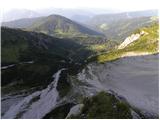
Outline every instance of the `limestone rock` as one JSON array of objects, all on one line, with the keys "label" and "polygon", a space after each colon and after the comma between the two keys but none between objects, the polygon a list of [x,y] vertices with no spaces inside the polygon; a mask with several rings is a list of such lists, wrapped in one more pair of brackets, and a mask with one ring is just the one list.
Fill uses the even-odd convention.
[{"label": "limestone rock", "polygon": [[70,111],[67,116],[66,118],[70,118],[72,115],[75,116],[80,114],[82,109],[84,105],[82,104],[78,104],[74,106],[70,109]]},{"label": "limestone rock", "polygon": [[131,43],[139,39],[141,35],[142,36],[145,34],[149,34],[144,31],[140,31],[142,32],[136,34],[132,34],[132,35],[126,38],[122,44],[118,46],[118,49],[123,49],[124,48]]}]

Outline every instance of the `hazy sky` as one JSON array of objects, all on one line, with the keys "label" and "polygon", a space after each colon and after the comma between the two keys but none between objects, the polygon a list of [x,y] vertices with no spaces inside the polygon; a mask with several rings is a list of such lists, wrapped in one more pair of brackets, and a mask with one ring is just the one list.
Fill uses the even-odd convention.
[{"label": "hazy sky", "polygon": [[34,10],[38,9],[51,8],[51,7],[56,8],[97,8],[106,9],[110,9],[115,10],[113,9],[120,10],[128,10],[126,11],[133,10],[137,10],[154,9],[158,9],[160,4],[159,3],[160,0],[0,0],[0,7],[3,11],[7,11],[15,8],[18,9],[27,9]]}]

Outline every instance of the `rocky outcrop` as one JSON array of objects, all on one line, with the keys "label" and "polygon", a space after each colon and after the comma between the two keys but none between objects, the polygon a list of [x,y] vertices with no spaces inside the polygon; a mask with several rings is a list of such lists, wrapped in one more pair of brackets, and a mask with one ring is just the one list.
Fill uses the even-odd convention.
[{"label": "rocky outcrop", "polygon": [[70,109],[70,111],[67,116],[66,118],[70,118],[72,116],[76,116],[82,113],[81,112],[81,111],[84,105],[83,104],[79,104],[74,106]]},{"label": "rocky outcrop", "polygon": [[148,33],[144,31],[139,32],[141,33],[133,34],[125,39],[123,43],[118,46],[118,49],[123,49],[124,48],[131,43],[139,39],[141,35],[142,37],[145,33],[146,34]]}]

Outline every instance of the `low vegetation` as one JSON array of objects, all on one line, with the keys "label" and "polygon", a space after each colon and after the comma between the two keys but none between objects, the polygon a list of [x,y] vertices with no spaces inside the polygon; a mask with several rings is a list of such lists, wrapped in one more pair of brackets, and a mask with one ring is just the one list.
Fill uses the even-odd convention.
[{"label": "low vegetation", "polygon": [[120,101],[113,95],[105,92],[101,92],[96,95],[90,98],[85,98],[83,102],[84,106],[80,115],[76,116],[71,116],[71,118],[90,119],[131,119],[132,117],[131,112],[129,106],[125,103],[121,101]]}]

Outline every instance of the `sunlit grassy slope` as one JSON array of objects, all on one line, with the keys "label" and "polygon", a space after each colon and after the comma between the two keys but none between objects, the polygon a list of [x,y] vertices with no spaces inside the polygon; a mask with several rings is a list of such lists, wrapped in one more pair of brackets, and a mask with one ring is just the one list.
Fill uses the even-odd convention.
[{"label": "sunlit grassy slope", "polygon": [[158,32],[158,23],[155,23],[150,26],[146,27],[144,27],[134,32],[143,31],[145,31],[147,34],[144,35],[140,37],[140,38],[123,49],[117,49],[117,48],[110,51],[111,52],[106,53],[90,58],[89,61],[96,60],[101,63],[108,61],[114,60],[119,58],[123,55],[127,53],[132,52],[139,54],[140,53],[146,53],[153,54],[158,53],[158,40],[159,42],[158,37],[159,37]]}]

